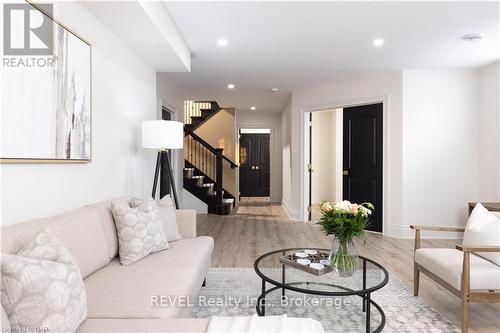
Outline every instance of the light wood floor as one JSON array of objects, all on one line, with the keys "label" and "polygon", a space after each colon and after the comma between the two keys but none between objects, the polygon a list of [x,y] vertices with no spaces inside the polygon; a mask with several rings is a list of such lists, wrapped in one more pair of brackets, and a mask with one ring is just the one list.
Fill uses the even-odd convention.
[{"label": "light wood floor", "polygon": [[[230,216],[198,215],[198,235],[209,235],[215,239],[215,247],[213,261],[213,267],[253,267],[254,260],[261,255],[275,249],[291,247],[320,247],[329,248],[331,240],[322,234],[314,223],[305,223],[289,221],[280,205],[270,203],[266,198],[250,199],[243,199],[235,214]],[[376,234],[370,234],[366,245],[357,244],[359,253],[380,263],[389,271],[390,275],[395,276],[412,288],[413,282],[413,241],[391,238]],[[444,316],[460,327],[460,300],[421,274],[420,295]],[[470,332],[500,332],[500,304],[475,303],[471,304]],[[453,247],[457,240],[424,240],[421,245],[431,247]]]}]

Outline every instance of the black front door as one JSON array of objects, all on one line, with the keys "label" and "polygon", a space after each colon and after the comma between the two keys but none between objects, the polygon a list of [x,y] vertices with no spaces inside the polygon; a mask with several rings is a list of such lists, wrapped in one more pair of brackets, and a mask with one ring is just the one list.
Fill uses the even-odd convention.
[{"label": "black front door", "polygon": [[383,103],[353,107],[343,108],[343,198],[355,203],[372,202],[375,207],[368,230],[382,232],[382,202],[383,170],[382,166],[383,156]]},{"label": "black front door", "polygon": [[240,196],[245,197],[266,197],[270,195],[270,134],[240,134],[240,176],[239,180],[240,186]]}]

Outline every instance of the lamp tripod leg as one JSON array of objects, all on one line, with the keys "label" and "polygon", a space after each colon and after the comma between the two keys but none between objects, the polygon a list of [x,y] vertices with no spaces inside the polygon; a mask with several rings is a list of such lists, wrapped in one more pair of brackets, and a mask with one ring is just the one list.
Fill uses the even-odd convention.
[{"label": "lamp tripod leg", "polygon": [[168,173],[171,187],[176,209],[179,209],[179,204],[176,189],[174,182],[174,180],[171,166],[170,159],[168,152],[164,152],[164,153],[166,156]]},{"label": "lamp tripod leg", "polygon": [[157,184],[158,182],[158,177],[160,169],[161,163],[161,152],[159,151],[157,155],[157,159],[155,172],[153,184],[152,193],[152,198],[155,199],[156,195]]}]

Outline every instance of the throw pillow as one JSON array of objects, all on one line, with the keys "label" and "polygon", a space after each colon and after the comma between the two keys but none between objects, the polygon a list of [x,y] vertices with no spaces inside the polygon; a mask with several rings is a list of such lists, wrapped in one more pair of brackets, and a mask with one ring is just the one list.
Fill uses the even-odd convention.
[{"label": "throw pillow", "polygon": [[67,249],[48,228],[44,227],[34,238],[29,245],[24,248],[16,255],[2,255],[1,260],[2,279],[1,284],[1,302],[7,314],[12,331],[21,332],[27,331],[74,332],[87,316],[87,302],[82,277],[78,267]]},{"label": "throw pillow", "polygon": [[[463,245],[476,247],[483,246],[500,246],[500,220],[496,215],[489,211],[480,203],[478,203],[473,210],[466,225],[463,241]],[[486,259],[487,259],[500,266],[500,253],[491,253],[481,252],[476,254]]]},{"label": "throw pillow", "polygon": [[158,213],[158,208],[154,200],[147,200],[141,205],[133,208],[114,203],[111,204],[111,208],[114,218],[118,236],[120,262],[124,265],[129,265],[150,254],[162,250],[167,249],[168,245],[162,225],[157,217]]},{"label": "throw pillow", "polygon": [[8,317],[2,305],[1,310],[1,327],[0,325],[1,332],[12,332],[8,318]]},{"label": "throw pillow", "polygon": [[[157,203],[158,209],[158,217],[163,225],[163,229],[166,234],[168,242],[176,241],[182,238],[178,230],[175,208],[172,200],[169,194],[160,199]],[[132,198],[131,203],[132,207],[136,207],[144,203],[144,200],[135,198]]]}]

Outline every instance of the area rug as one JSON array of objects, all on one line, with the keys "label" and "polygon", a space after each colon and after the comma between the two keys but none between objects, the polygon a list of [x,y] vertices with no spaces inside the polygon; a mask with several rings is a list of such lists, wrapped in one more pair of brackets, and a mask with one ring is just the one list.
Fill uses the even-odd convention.
[{"label": "area rug", "polygon": [[[192,312],[192,317],[204,318],[212,316],[231,316],[252,315],[256,313],[256,299],[260,293],[261,287],[261,280],[256,274],[253,268],[212,268],[207,277],[207,285],[201,289],[200,297],[193,303]],[[292,317],[309,317],[320,321],[327,332],[365,332],[365,315],[361,310],[361,298],[356,296],[337,298],[320,297],[287,291],[287,304],[282,303],[280,290],[266,295],[266,315],[279,315],[284,313]],[[414,297],[410,289],[392,274],[386,286],[372,294],[372,299],[380,305],[386,314],[386,323],[383,332],[420,332],[424,333],[445,332],[461,332],[458,328],[428,304],[420,297]],[[381,317],[376,309],[372,306],[371,317],[371,326],[372,330],[379,326]],[[267,290],[271,287],[267,282]]]}]

